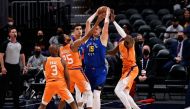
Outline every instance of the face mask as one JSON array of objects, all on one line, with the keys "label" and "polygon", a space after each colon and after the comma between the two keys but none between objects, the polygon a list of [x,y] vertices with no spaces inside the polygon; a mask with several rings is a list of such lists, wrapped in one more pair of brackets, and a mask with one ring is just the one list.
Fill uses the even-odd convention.
[{"label": "face mask", "polygon": [[8,25],[12,26],[13,24],[13,22],[8,22]]},{"label": "face mask", "polygon": [[183,37],[179,36],[181,37],[177,36],[179,37],[177,38],[179,42],[183,41]]},{"label": "face mask", "polygon": [[150,52],[148,51],[150,50],[144,49],[143,53],[145,56],[149,55]]},{"label": "face mask", "polygon": [[35,51],[35,56],[39,57],[38,56],[40,55],[41,51]]}]

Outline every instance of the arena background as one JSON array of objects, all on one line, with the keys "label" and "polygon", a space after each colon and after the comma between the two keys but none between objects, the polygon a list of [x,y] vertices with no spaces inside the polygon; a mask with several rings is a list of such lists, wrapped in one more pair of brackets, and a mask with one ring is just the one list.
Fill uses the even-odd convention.
[{"label": "arena background", "polygon": [[[42,29],[48,39],[55,34],[57,27],[62,27],[65,34],[70,34],[72,26],[77,23],[81,23],[85,28],[85,23],[87,19],[99,6],[105,5],[115,10],[115,14],[123,16],[121,14],[125,15],[128,22],[130,20],[126,12],[130,9],[134,9],[138,11],[142,15],[145,9],[153,11],[157,16],[160,9],[167,9],[172,16],[184,13],[183,12],[183,8],[187,6],[184,1],[178,0],[116,0],[118,1],[112,0],[32,0],[0,0],[0,30],[1,28],[0,37],[1,44],[3,40],[3,30],[6,26],[8,21],[7,17],[13,17],[15,25],[21,34],[20,39],[23,43],[26,56],[27,57],[31,56],[33,48],[32,42],[37,30]],[[184,109],[185,105],[185,97],[187,89],[188,83],[180,80],[175,83],[170,84],[168,81],[168,83],[162,78],[163,81],[159,81],[155,83],[153,95],[155,102],[138,102],[142,109]],[[120,74],[110,71],[105,87],[102,94],[102,109],[122,109],[124,108],[122,104],[119,100],[114,93],[114,88],[119,78],[118,78]],[[38,95],[34,95],[37,96],[30,99],[21,98],[22,109],[37,109],[42,98],[38,98]],[[136,84],[135,96],[134,97],[136,101],[146,99],[147,91],[147,84]],[[11,91],[7,95],[6,101],[7,101],[3,109],[12,109],[13,103],[12,105]],[[43,90],[44,84],[33,84],[31,87],[37,92]],[[52,109],[56,108],[57,100],[53,100],[47,108]],[[174,11],[174,4],[180,4],[181,10]],[[148,33],[153,32],[158,35],[154,29],[142,30],[142,31]],[[165,26],[163,19],[159,18],[161,22],[165,27],[166,30],[166,25]],[[114,33],[115,29],[110,27],[110,32]],[[165,30],[159,30],[159,35],[165,32]],[[120,72],[121,69],[117,68],[114,70]],[[118,22],[120,19],[118,16]],[[114,39],[114,35],[112,34],[112,35]]]}]

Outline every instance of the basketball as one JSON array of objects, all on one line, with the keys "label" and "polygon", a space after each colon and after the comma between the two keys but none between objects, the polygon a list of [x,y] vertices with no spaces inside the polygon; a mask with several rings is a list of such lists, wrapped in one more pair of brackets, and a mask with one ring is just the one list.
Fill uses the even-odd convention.
[{"label": "basketball", "polygon": [[105,6],[103,6],[98,9],[98,13],[97,14],[99,15],[103,13],[106,13],[107,9],[107,7]]}]

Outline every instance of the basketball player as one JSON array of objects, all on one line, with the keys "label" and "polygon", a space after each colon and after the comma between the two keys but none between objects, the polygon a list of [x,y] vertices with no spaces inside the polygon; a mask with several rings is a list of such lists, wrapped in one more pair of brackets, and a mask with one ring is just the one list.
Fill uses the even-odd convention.
[{"label": "basketball player", "polygon": [[92,34],[94,30],[99,24],[103,19],[104,17],[103,15],[99,15],[97,20],[95,24],[91,30],[83,37],[79,39],[78,39],[72,43],[71,44],[67,43],[64,41],[64,37],[61,38],[63,38],[61,44],[62,42],[62,45],[59,50],[60,57],[66,61],[67,62],[67,66],[69,71],[69,74],[71,78],[71,82],[70,91],[73,92],[74,90],[74,85],[76,84],[82,94],[82,96],[81,100],[79,100],[78,106],[79,108],[83,108],[84,102],[85,104],[88,100],[87,107],[88,109],[92,109],[93,101],[93,97],[89,81],[88,80],[82,71],[82,63],[79,54],[78,50],[79,46],[87,40]]},{"label": "basketball player", "polygon": [[[82,38],[82,25],[81,24],[77,24],[73,26],[73,34],[69,37],[71,37],[71,41],[73,42],[78,39]],[[79,103],[82,98],[81,99],[82,96],[80,95],[82,95],[78,87],[77,86],[76,84],[75,86],[75,98],[77,103]],[[83,45],[84,44],[80,45],[78,49],[80,56],[80,57],[83,62]]]},{"label": "basketball player", "polygon": [[134,46],[135,42],[133,38],[125,33],[123,29],[114,21],[114,15],[111,15],[111,19],[116,28],[118,32],[122,37],[123,38],[119,43],[119,44],[116,48],[111,51],[107,52],[109,53],[107,54],[114,55],[119,51],[120,53],[120,57],[122,60],[123,67],[122,68],[122,74],[121,78],[117,84],[115,90],[114,90],[116,94],[124,105],[126,109],[140,109],[136,104],[132,98],[129,94],[130,90],[131,90],[132,86],[134,80],[138,74],[138,68],[136,64],[135,51]]},{"label": "basketball player", "polygon": [[[108,41],[108,30],[109,22],[110,10],[107,6],[105,12],[106,13],[101,13],[105,15],[104,25],[102,31],[102,35],[101,32],[101,27],[99,26],[97,26],[93,32],[93,35],[88,39],[84,45],[84,61],[85,67],[84,71],[90,82],[91,87],[93,92],[93,109],[100,109],[101,105],[100,100],[100,96],[102,88],[106,80],[107,73],[106,62],[105,64],[106,59],[105,54],[106,56],[106,49]],[[86,23],[86,27],[85,32],[86,34],[90,31],[91,27],[91,23],[98,14],[98,9],[93,15],[89,17]],[[98,8],[101,9],[102,7]]]},{"label": "basketball player", "polygon": [[[69,87],[70,82],[67,67],[65,61],[58,57],[58,51],[59,51],[57,46],[55,45],[50,45],[49,50],[51,56],[46,59],[46,61],[44,61],[44,71],[46,82],[46,84],[44,92],[42,99],[42,102],[38,109],[45,109],[47,104],[49,103],[52,97],[56,94],[58,94],[61,98],[61,100],[65,100],[70,105],[72,109],[77,109],[77,107],[76,103],[75,103],[73,98],[67,87]],[[57,107],[60,109],[62,109],[62,107]]]}]

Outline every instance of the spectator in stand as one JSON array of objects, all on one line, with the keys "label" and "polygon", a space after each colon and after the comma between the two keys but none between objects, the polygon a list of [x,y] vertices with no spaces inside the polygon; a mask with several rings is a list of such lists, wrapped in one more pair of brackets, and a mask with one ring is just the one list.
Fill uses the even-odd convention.
[{"label": "spectator in stand", "polygon": [[40,46],[36,45],[34,49],[34,55],[33,55],[30,57],[29,57],[27,65],[27,71],[28,69],[27,75],[27,79],[31,79],[32,78],[36,80],[35,82],[40,82],[40,79],[43,78],[43,63],[46,58],[46,57],[41,54],[41,50]]},{"label": "spectator in stand", "polygon": [[168,48],[170,52],[171,56],[171,61],[167,62],[165,66],[163,67],[167,70],[165,71],[169,71],[172,66],[172,65],[176,64],[180,64],[184,66],[189,66],[190,64],[189,60],[190,58],[190,52],[189,54],[190,46],[190,41],[187,37],[185,33],[184,35],[184,32],[178,32],[177,37],[177,41],[173,42],[172,44],[173,45]]},{"label": "spectator in stand", "polygon": [[59,45],[58,39],[60,35],[62,35],[64,33],[62,28],[60,27],[58,27],[57,30],[57,35],[51,37],[49,41],[50,46],[52,44]]},{"label": "spectator in stand", "polygon": [[3,27],[0,33],[0,41],[1,43],[8,39],[7,34],[8,34],[8,30],[13,27],[15,27],[14,24],[14,19],[12,17],[8,17],[7,21],[8,21],[7,25]]},{"label": "spectator in stand", "polygon": [[144,45],[142,49],[142,57],[137,58],[137,64],[139,68],[139,73],[136,79],[138,83],[147,83],[149,86],[148,94],[147,98],[151,98],[152,97],[152,93],[154,84],[153,79],[154,81],[154,75],[152,71],[152,64],[153,66],[152,60],[150,56],[150,51],[151,53],[150,47],[148,45]]},{"label": "spectator in stand", "polygon": [[180,20],[180,24],[185,28],[186,27],[190,24],[190,11],[186,9],[185,8],[183,16]]},{"label": "spectator in stand", "polygon": [[38,30],[37,35],[35,42],[35,46],[36,45],[40,46],[41,50],[41,53],[46,56],[50,55],[49,54],[48,50],[47,49],[49,45],[46,37],[45,36],[43,31],[42,30]]},{"label": "spectator in stand", "polygon": [[136,39],[135,48],[136,56],[137,58],[142,57],[142,49],[144,45],[144,38],[142,34],[137,34]]},{"label": "spectator in stand", "polygon": [[170,26],[166,29],[166,33],[164,35],[164,41],[169,38],[177,38],[177,32],[182,31],[183,31],[183,27],[179,24],[179,21],[175,16],[172,21],[172,25]]}]

